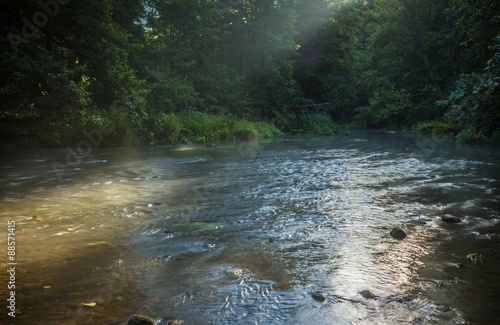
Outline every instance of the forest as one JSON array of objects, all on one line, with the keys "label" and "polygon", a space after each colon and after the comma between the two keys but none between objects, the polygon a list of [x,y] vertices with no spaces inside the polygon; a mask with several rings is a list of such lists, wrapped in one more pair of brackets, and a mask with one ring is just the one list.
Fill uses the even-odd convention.
[{"label": "forest", "polygon": [[295,133],[331,134],[348,128],[371,128],[453,133],[458,141],[477,143],[500,143],[499,83],[500,79],[500,2],[493,0],[84,0],[5,0],[0,15],[0,142],[39,145],[64,145],[80,140],[89,134],[98,134],[99,143],[110,145],[128,145],[153,142],[174,143],[211,143]]}]

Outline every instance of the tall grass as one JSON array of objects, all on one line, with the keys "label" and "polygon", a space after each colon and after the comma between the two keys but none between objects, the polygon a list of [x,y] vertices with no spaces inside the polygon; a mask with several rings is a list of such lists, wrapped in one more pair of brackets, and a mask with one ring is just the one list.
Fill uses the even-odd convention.
[{"label": "tall grass", "polygon": [[87,139],[83,135],[93,130],[99,131],[102,136],[99,145],[109,146],[120,145],[133,145],[152,142],[163,143],[196,143],[213,144],[234,141],[249,141],[261,138],[269,138],[282,136],[284,134],[271,123],[260,121],[256,122],[247,120],[233,115],[219,114],[210,114],[194,111],[179,113],[160,114],[145,116],[135,112],[109,111],[101,110],[97,109],[81,112],[77,112],[75,116],[65,118],[51,119],[52,123],[43,123],[44,127],[26,129],[26,144],[35,145],[71,145]]},{"label": "tall grass", "polygon": [[221,143],[235,140],[246,141],[253,140],[259,138],[268,138],[281,136],[284,134],[272,124],[267,122],[252,122],[232,115],[218,114],[210,114],[194,111],[182,113],[159,114],[159,115],[150,117],[151,132],[153,132],[156,140],[160,142],[173,143],[203,143],[208,144]]}]

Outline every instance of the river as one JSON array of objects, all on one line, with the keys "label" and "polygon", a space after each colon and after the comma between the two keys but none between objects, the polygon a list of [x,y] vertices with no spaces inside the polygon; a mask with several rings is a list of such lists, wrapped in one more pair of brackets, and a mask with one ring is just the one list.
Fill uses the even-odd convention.
[{"label": "river", "polygon": [[[159,147],[44,149],[4,148],[0,164],[0,251],[2,311],[0,317],[1,324],[125,324],[131,315],[137,313],[153,316],[161,325],[170,320],[183,320],[185,324],[494,324],[500,320],[500,215],[500,148],[456,144],[450,138],[439,136],[429,137],[411,133],[356,132],[348,136],[280,139],[268,142],[233,144],[209,148],[193,145]],[[15,259],[8,260],[8,221],[15,222]],[[460,224],[446,224],[440,220],[446,212],[463,218]],[[8,316],[10,291],[15,291],[15,318]],[[388,233],[399,226],[408,236],[396,241]],[[8,290],[9,271],[15,261],[15,289]],[[408,222],[417,220],[426,222],[420,226]]]}]

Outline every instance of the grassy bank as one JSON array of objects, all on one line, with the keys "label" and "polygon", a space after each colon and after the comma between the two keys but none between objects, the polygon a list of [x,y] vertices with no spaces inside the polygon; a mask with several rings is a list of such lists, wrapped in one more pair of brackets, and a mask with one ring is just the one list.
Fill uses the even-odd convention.
[{"label": "grassy bank", "polygon": [[148,118],[147,122],[148,134],[148,141],[158,143],[197,143],[212,144],[233,141],[251,141],[260,138],[270,138],[282,136],[284,133],[271,123],[262,121],[251,121],[231,115],[216,114],[215,115],[192,111],[193,112],[161,114]]},{"label": "grassy bank", "polygon": [[487,129],[485,130],[479,130],[474,127],[465,127],[461,128],[446,120],[431,120],[433,121],[423,122],[413,128],[424,133],[439,133],[441,134],[450,133],[454,134],[457,142],[464,143],[479,143],[500,144],[500,130],[496,130],[492,131]]},{"label": "grassy bank", "polygon": [[279,137],[285,135],[273,123],[262,121],[250,121],[233,115],[211,114],[193,111],[181,113],[164,113],[146,116],[127,112],[96,111],[90,112],[83,112],[78,116],[35,118],[16,119],[8,122],[2,130],[2,142],[7,143],[31,146],[63,146],[88,141],[103,146],[121,146],[145,144],[153,142],[157,144],[192,143],[213,144],[234,141],[251,141],[257,139]]},{"label": "grassy bank", "polygon": [[296,113],[279,116],[271,121],[253,121],[229,114],[211,114],[195,111],[191,111],[150,115],[124,111],[95,110],[82,112],[72,116],[50,116],[33,118],[13,119],[3,126],[2,142],[33,146],[63,146],[88,141],[101,146],[121,146],[147,144],[151,143],[160,144],[190,143],[213,144],[236,141],[249,141],[260,139],[280,137],[287,134],[331,135],[339,132],[339,127],[327,114],[319,113]]}]

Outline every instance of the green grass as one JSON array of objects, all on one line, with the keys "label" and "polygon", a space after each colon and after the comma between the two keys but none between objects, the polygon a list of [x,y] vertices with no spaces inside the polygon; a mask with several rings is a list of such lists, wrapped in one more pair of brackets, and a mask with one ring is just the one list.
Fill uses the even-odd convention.
[{"label": "green grass", "polygon": [[251,141],[260,138],[269,138],[282,136],[284,134],[271,123],[261,121],[255,122],[240,118],[233,115],[217,114],[210,114],[194,111],[180,113],[160,114],[156,116],[150,117],[151,132],[154,133],[154,137],[158,142],[175,143],[200,143],[211,144],[235,141]]},{"label": "green grass", "polygon": [[446,121],[438,120],[431,120],[433,121],[422,122],[418,124],[415,128],[417,130],[423,132],[427,132],[431,133],[436,132],[450,132],[454,130],[455,126],[451,123]]}]

